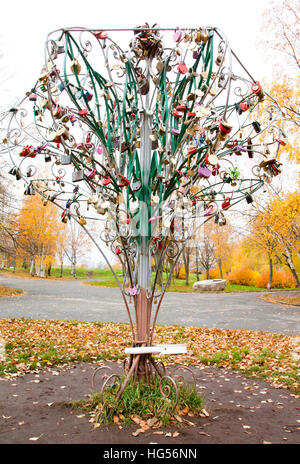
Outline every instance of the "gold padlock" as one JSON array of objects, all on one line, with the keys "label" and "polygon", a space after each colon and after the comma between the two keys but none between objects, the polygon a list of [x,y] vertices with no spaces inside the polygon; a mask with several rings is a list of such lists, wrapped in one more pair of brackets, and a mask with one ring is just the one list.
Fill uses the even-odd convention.
[{"label": "gold padlock", "polygon": [[71,66],[71,70],[73,73],[74,74],[79,74],[81,70],[81,67],[77,59],[74,59],[72,62]]}]

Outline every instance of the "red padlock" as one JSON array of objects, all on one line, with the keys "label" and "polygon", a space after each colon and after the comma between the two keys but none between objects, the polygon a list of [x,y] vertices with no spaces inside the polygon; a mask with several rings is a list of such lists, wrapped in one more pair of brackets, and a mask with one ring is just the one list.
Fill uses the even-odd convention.
[{"label": "red padlock", "polygon": [[182,74],[184,74],[188,73],[188,69],[184,62],[180,62],[178,66],[178,72]]},{"label": "red padlock", "polygon": [[230,198],[228,197],[226,197],[222,204],[222,208],[223,210],[227,210],[230,206]]},{"label": "red padlock", "polygon": [[86,109],[81,109],[83,110],[79,110],[78,113],[80,116],[84,116],[88,114],[88,110]]},{"label": "red padlock", "polygon": [[88,178],[93,179],[95,177],[96,171],[97,170],[93,169],[88,173]]},{"label": "red padlock", "polygon": [[108,176],[106,179],[105,177],[102,181],[102,184],[105,185],[105,186],[110,184],[111,182],[111,180]]},{"label": "red padlock", "polygon": [[127,187],[129,184],[129,180],[127,178],[120,174],[119,175],[118,173],[119,177],[121,177],[122,181],[121,185],[120,183],[119,186],[120,187]]},{"label": "red padlock", "polygon": [[188,107],[185,105],[178,105],[176,108],[177,111],[181,111],[182,112],[188,110]]},{"label": "red padlock", "polygon": [[219,122],[219,128],[222,135],[225,135],[230,133],[232,129],[232,125],[231,127],[224,119],[220,119]]},{"label": "red padlock", "polygon": [[93,34],[94,34],[96,38],[103,40],[104,40],[108,37],[108,33],[105,31],[94,31]]},{"label": "red padlock", "polygon": [[176,109],[175,108],[172,112],[172,115],[177,118],[179,118],[183,116],[183,113],[179,111]]},{"label": "red padlock", "polygon": [[212,175],[215,176],[219,174],[220,166],[218,163],[217,165],[213,165],[212,168]]},{"label": "red padlock", "polygon": [[251,87],[252,92],[258,96],[261,101],[264,97],[264,93],[260,84],[257,80],[256,82],[253,83]]},{"label": "red padlock", "polygon": [[240,108],[242,112],[244,112],[248,110],[249,109],[248,106],[247,102],[241,102],[240,104]]}]

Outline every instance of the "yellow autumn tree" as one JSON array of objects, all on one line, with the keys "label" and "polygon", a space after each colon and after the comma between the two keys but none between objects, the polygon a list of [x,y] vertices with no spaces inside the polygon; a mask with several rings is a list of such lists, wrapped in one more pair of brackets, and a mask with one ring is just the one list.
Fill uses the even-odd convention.
[{"label": "yellow autumn tree", "polygon": [[263,38],[259,41],[263,48],[266,56],[273,60],[273,79],[271,83],[264,82],[265,90],[275,98],[283,111],[283,132],[282,136],[286,135],[288,139],[288,144],[280,149],[279,158],[282,153],[286,153],[288,161],[300,162],[299,132],[300,122],[300,10],[300,4],[298,0],[278,0],[271,3],[262,16],[262,22],[261,29]]},{"label": "yellow autumn tree", "polygon": [[295,263],[295,260],[300,258],[299,248],[300,226],[299,220],[300,214],[300,194],[297,192],[293,193],[288,193],[280,196],[275,193],[266,205],[257,204],[257,211],[253,218],[249,221],[249,227],[250,233],[246,243],[249,248],[259,250],[267,259],[269,266],[269,277],[268,288],[272,287],[273,267],[275,257],[279,262],[288,267],[294,278],[297,288],[300,284]]},{"label": "yellow autumn tree", "polygon": [[19,257],[21,256],[29,258],[30,264],[30,272],[33,276],[35,272],[39,276],[45,276],[45,265],[51,263],[53,264],[57,249],[57,240],[60,230],[65,227],[61,221],[56,207],[51,203],[44,204],[39,196],[35,195],[26,197],[17,219],[19,253]]}]

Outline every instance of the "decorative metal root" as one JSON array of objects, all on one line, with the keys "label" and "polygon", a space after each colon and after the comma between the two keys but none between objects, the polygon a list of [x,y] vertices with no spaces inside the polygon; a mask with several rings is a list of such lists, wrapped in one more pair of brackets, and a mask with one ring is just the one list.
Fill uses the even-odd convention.
[{"label": "decorative metal root", "polygon": [[173,387],[175,391],[176,398],[174,403],[173,405],[173,409],[175,409],[177,405],[178,401],[179,395],[178,387],[175,380],[171,377],[167,375],[162,377],[161,377],[159,385],[161,394],[167,399],[169,399],[171,395],[172,391],[172,390],[171,386],[166,383],[164,385],[162,381],[166,381],[170,382]]},{"label": "decorative metal root", "polygon": [[[169,373],[162,361],[155,361],[151,355],[147,355],[147,359],[145,373],[145,377],[148,383],[154,376],[160,377],[159,387],[162,395],[167,400],[171,401],[172,391],[175,391],[175,399],[173,405],[173,411],[176,407],[179,399],[179,387],[185,384],[191,384],[196,385],[196,380],[194,374],[191,369],[185,366],[177,366],[172,368]],[[131,377],[137,378],[136,373],[136,368],[140,359],[141,355],[130,355],[130,357],[125,359],[123,363],[123,371],[126,377],[122,383],[121,379],[121,375],[113,372],[110,366],[101,366],[95,370],[92,376],[92,386],[94,391],[100,392],[100,397],[102,404],[104,391],[109,387],[111,392],[115,394],[115,402],[117,403],[120,399]],[[102,374],[99,384],[96,389],[95,382],[95,378],[101,374]],[[105,369],[109,371],[109,373],[105,373]],[[188,379],[185,378],[188,373]]]}]

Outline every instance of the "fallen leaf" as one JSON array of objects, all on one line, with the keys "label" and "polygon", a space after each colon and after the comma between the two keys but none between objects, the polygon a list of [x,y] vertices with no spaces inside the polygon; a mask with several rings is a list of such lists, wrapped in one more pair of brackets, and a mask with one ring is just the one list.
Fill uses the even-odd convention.
[{"label": "fallen leaf", "polygon": [[179,432],[176,431],[173,433],[173,437],[175,437],[179,436]]},{"label": "fallen leaf", "polygon": [[269,442],[264,440],[263,443],[264,444],[272,444],[272,442]]},{"label": "fallen leaf", "polygon": [[199,434],[202,435],[210,437],[210,435],[205,432],[200,431]]},{"label": "fallen leaf", "polygon": [[141,420],[138,416],[134,415],[131,415],[130,417],[132,421],[136,423],[136,424],[140,424]]},{"label": "fallen leaf", "polygon": [[166,437],[170,437],[173,435],[169,432],[165,434]]},{"label": "fallen leaf", "polygon": [[137,436],[141,433],[143,433],[146,431],[141,428],[140,428],[138,429],[134,432],[131,434],[136,437]]},{"label": "fallen leaf", "polygon": [[191,426],[195,426],[195,423],[192,422],[187,420],[188,419],[183,419],[183,423],[184,422],[189,425]]},{"label": "fallen leaf", "polygon": [[31,441],[36,441],[40,438],[42,438],[40,437],[44,434],[41,434],[41,435],[37,437],[32,437],[28,439]]}]

